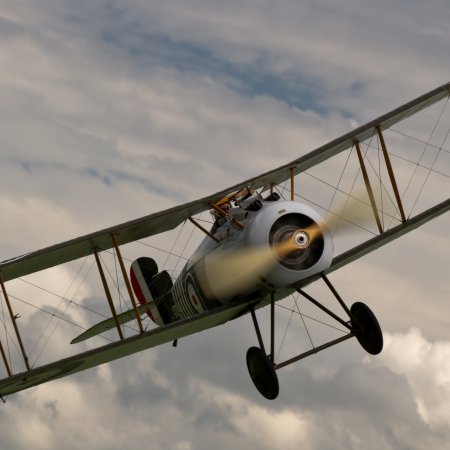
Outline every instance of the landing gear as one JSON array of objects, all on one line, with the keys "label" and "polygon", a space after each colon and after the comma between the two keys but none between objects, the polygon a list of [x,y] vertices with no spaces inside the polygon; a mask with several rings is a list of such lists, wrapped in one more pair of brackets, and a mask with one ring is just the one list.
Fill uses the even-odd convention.
[{"label": "landing gear", "polygon": [[356,337],[361,346],[370,354],[377,355],[383,350],[383,338],[380,326],[375,316],[369,307],[361,302],[356,302],[349,309],[325,275],[322,278],[351,320],[345,321],[301,289],[296,289],[300,294],[350,331],[345,335],[301,354],[282,363],[275,363],[274,356],[275,299],[273,293],[271,297],[271,330],[270,339],[271,353],[267,356],[254,309],[250,310],[260,347],[251,347],[247,352],[246,360],[250,376],[257,390],[266,398],[272,400],[279,395],[279,385],[276,370],[351,338]]},{"label": "landing gear", "polygon": [[257,347],[252,347],[248,349],[246,357],[247,365],[250,376],[257,390],[266,398],[272,400],[278,396],[279,392],[279,387],[278,378],[273,364],[263,350]]},{"label": "landing gear", "polygon": [[383,335],[379,324],[374,314],[368,306],[361,302],[355,302],[350,309],[352,318],[356,325],[360,326],[361,330],[357,332],[356,337],[361,346],[370,354],[375,355],[379,354],[383,348]]}]

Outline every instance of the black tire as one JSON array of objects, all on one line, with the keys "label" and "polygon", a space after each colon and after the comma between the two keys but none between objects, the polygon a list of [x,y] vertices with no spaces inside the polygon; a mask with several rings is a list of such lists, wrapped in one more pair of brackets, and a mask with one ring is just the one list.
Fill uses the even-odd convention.
[{"label": "black tire", "polygon": [[267,399],[272,400],[278,396],[279,392],[279,387],[278,378],[272,363],[263,351],[257,347],[252,347],[248,349],[246,356],[247,365],[250,376],[257,390]]},{"label": "black tire", "polygon": [[375,315],[367,305],[361,302],[356,302],[351,306],[350,311],[355,325],[361,327],[361,331],[357,332],[356,336],[360,344],[369,354],[376,355],[382,351],[383,347],[383,337],[381,328]]}]

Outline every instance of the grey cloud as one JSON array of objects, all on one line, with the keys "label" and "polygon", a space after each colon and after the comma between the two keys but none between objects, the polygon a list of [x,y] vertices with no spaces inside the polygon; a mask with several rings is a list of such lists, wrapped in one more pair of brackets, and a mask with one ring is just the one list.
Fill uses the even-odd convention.
[{"label": "grey cloud", "polygon": [[[76,7],[66,2],[46,1],[31,5],[8,4],[0,26],[0,35],[5,36],[2,58],[0,123],[2,204],[2,251],[12,252],[90,231],[171,206],[173,202],[195,198],[286,162],[363,122],[447,80],[448,72],[448,9],[445,2],[372,5],[365,1],[361,5],[285,2],[281,5],[196,2],[176,6],[167,2],[78,2]],[[450,430],[443,424],[430,428],[419,415],[406,369],[390,370],[389,366],[361,363],[363,356],[356,343],[343,345],[280,372],[281,391],[279,400],[269,403],[256,392],[245,368],[245,349],[257,342],[249,317],[180,341],[177,350],[168,345],[13,396],[0,409],[2,445],[12,449],[30,448],[156,448],[255,448],[446,448]],[[416,320],[428,339],[449,339],[445,310],[448,288],[445,283],[447,219],[443,218],[424,230],[333,275],[339,290],[349,298],[367,297],[389,331],[404,331]],[[107,305],[97,289],[82,302],[88,306]],[[317,187],[301,181],[300,193],[323,198]],[[16,211],[25,208],[36,219],[27,226],[25,217]],[[337,176],[335,166],[323,171],[328,180]],[[282,429],[287,416],[299,429]],[[23,198],[42,198],[35,209]],[[59,352],[59,332],[49,346]],[[30,324],[29,332],[40,333],[38,322]],[[304,344],[300,334],[296,345]]]}]

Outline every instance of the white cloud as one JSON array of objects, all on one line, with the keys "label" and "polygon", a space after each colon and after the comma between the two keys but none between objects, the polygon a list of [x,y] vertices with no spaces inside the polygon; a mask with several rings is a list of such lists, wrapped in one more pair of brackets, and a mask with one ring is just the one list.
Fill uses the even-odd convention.
[{"label": "white cloud", "polygon": [[[7,217],[3,224],[2,229],[4,235],[6,247],[2,252],[2,258],[17,256],[17,252],[26,253],[31,250],[50,245],[65,238],[78,234],[79,230],[76,219],[71,213],[65,209],[59,207],[45,199],[39,196],[32,196],[31,192],[27,197],[17,198],[4,196],[0,197],[0,208]],[[33,238],[24,242],[23,236],[31,235],[32,229]],[[53,224],[59,225],[55,228]]]},{"label": "white cloud", "polygon": [[[76,8],[67,2],[7,3],[1,13],[0,131],[1,251],[4,258],[191,200],[284,163],[446,80],[448,76],[448,9],[445,2],[394,4],[302,3],[287,1],[275,6],[265,2],[221,3],[195,1],[179,4],[133,1],[121,6],[114,2],[78,2]],[[445,448],[448,442],[448,369],[447,271],[447,219],[443,219],[331,276],[346,299],[366,297],[387,332],[384,356],[361,365],[362,352],[354,341],[280,372],[281,392],[279,400],[269,403],[259,397],[248,378],[243,361],[244,348],[255,340],[247,319],[186,339],[176,351],[166,346],[11,397],[0,411],[2,442],[6,448],[118,448],[211,448],[269,448],[302,446],[306,448]],[[79,296],[85,306],[105,301],[95,273]],[[75,271],[61,269],[40,279],[62,294]],[[67,328],[59,326],[47,347],[56,354],[68,345]],[[322,191],[300,179],[298,192]],[[68,317],[82,321],[87,317],[71,308]],[[335,166],[323,172],[329,181],[337,177]],[[40,306],[51,304],[46,296],[35,297]],[[141,247],[128,250],[131,257],[146,251]],[[432,185],[429,199],[443,185]],[[27,327],[30,331],[40,324],[36,321]],[[28,287],[25,296],[37,296]],[[421,329],[406,331],[412,323]]]},{"label": "white cloud", "polygon": [[436,426],[450,426],[450,341],[441,341],[431,342],[426,339],[418,328],[411,328],[407,333],[385,334],[385,346],[381,359],[371,360],[371,364],[384,366],[406,378],[413,392],[418,412],[422,418],[432,429]]}]

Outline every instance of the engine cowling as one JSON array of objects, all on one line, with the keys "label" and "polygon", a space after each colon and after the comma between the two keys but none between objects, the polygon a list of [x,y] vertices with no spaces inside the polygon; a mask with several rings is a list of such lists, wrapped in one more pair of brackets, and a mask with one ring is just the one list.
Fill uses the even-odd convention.
[{"label": "engine cowling", "polygon": [[[253,216],[246,227],[244,245],[252,247],[273,246],[279,245],[297,231],[316,225],[320,228],[320,233],[305,249],[301,249],[291,252],[281,258],[274,253],[274,262],[269,271],[263,276],[268,282],[277,287],[287,286],[327,269],[331,264],[334,249],[331,235],[327,229],[321,216],[312,208],[302,203],[290,201],[280,201],[278,202],[265,202],[264,207]],[[297,239],[308,239],[301,232]]]},{"label": "engine cowling", "polygon": [[[333,255],[333,241],[320,215],[307,205],[291,201],[265,202],[259,210],[246,212],[244,222],[244,228],[240,230],[229,228],[228,237],[223,240],[220,245],[203,255],[198,262],[196,271],[199,282],[206,296],[224,303],[236,296],[244,296],[261,289],[269,289],[290,286],[303,279],[327,269],[331,263]],[[292,244],[294,250],[278,252],[278,248],[285,247],[286,242]]]}]

